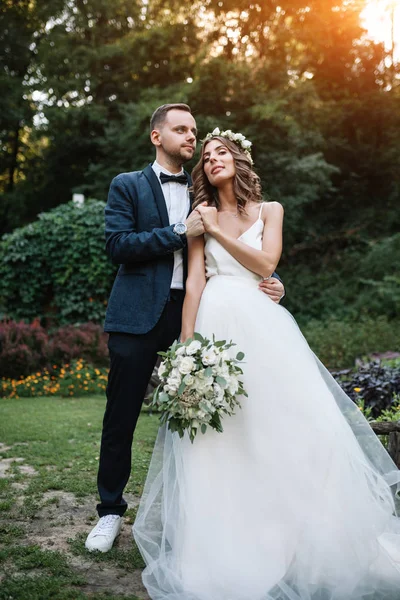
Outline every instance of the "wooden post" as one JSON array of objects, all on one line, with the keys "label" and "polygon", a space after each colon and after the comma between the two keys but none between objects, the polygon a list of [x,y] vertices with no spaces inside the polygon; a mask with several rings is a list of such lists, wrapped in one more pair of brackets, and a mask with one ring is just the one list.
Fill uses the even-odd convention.
[{"label": "wooden post", "polygon": [[377,435],[388,435],[388,452],[398,468],[400,468],[400,421],[388,422],[378,422],[374,421],[369,424]]}]

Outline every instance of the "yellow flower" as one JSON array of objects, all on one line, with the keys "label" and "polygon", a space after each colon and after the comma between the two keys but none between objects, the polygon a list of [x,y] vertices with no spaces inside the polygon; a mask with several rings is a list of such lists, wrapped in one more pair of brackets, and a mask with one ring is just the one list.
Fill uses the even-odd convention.
[{"label": "yellow flower", "polygon": [[81,378],[81,374],[77,374],[76,376],[79,380]]},{"label": "yellow flower", "polygon": [[354,388],[353,388],[356,393],[357,393],[361,392],[361,388],[357,387],[356,387]]}]

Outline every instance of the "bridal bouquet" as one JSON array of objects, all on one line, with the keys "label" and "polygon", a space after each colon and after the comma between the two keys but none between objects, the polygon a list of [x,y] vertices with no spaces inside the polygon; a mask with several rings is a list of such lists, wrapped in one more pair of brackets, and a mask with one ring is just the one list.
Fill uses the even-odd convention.
[{"label": "bridal bouquet", "polygon": [[189,339],[184,343],[174,342],[167,352],[158,352],[164,358],[158,369],[158,373],[161,383],[153,392],[151,405],[161,411],[160,424],[168,423],[169,430],[179,433],[182,438],[186,429],[192,442],[199,430],[204,434],[209,426],[219,432],[223,431],[221,420],[222,415],[233,415],[235,408],[241,406],[238,397],[242,395],[247,396],[239,377],[243,372],[239,365],[245,356],[239,351],[234,359],[228,350],[236,344],[232,342],[209,340],[196,333],[193,339]]}]

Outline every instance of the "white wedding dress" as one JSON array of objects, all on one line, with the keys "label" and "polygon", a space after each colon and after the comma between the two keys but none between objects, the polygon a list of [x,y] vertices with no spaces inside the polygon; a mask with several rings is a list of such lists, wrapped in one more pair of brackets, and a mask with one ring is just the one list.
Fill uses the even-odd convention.
[{"label": "white wedding dress", "polygon": [[[188,437],[180,438],[163,427],[159,432],[133,533],[146,564],[143,581],[152,600],[394,600],[400,600],[400,519],[396,518],[395,495],[400,478],[399,472],[360,412],[313,354],[290,313],[258,289],[259,276],[243,267],[213,237],[206,235],[205,253],[208,281],[201,300],[195,329],[205,336],[234,341],[245,356],[243,380],[248,393],[236,415],[223,420],[223,434],[208,429],[205,435],[199,433],[192,444]],[[261,250],[263,223],[260,217],[239,239],[250,246]]]}]

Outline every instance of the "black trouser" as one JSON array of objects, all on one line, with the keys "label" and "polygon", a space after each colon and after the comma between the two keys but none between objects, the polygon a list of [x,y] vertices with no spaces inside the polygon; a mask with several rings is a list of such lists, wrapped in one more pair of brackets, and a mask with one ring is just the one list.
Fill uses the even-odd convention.
[{"label": "black trouser", "polygon": [[181,328],[181,317],[184,292],[179,290],[171,290],[170,297],[157,324],[150,332],[143,334],[110,333],[108,345],[110,356],[110,369],[107,388],[107,403],[103,422],[98,479],[98,489],[101,501],[96,507],[100,517],[109,514],[123,515],[127,508],[127,504],[122,495],[129,478],[131,470],[131,449],[134,432],[142,405],[147,386],[158,357],[157,352],[168,348],[179,335]]}]

